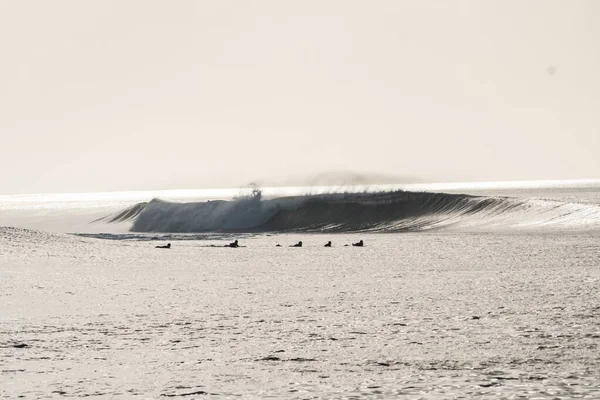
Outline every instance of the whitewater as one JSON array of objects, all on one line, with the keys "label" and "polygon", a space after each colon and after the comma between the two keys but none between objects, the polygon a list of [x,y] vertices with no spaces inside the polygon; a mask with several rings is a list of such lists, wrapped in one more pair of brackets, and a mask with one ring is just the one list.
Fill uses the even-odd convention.
[{"label": "whitewater", "polygon": [[[600,338],[600,182],[573,182],[347,188],[306,188],[267,189],[260,200],[238,190],[0,196],[0,398],[184,399],[219,398],[387,398],[432,399],[600,398],[600,360],[597,355]],[[245,247],[236,249],[222,247],[236,238]],[[346,246],[362,239],[366,247]],[[168,250],[154,248],[167,242],[173,246]],[[287,247],[301,240],[303,248]],[[334,247],[322,247],[330,239]]]}]

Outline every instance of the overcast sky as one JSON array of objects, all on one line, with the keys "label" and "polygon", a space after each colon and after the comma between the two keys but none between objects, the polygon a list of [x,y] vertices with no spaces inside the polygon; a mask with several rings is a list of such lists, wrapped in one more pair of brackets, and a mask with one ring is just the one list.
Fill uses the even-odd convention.
[{"label": "overcast sky", "polygon": [[235,187],[253,180],[285,182],[287,177],[310,176],[328,171],[349,171],[423,181],[459,181],[600,178],[600,0],[445,0],[335,1],[321,0],[273,1],[119,0],[0,0],[0,194],[20,193]]}]

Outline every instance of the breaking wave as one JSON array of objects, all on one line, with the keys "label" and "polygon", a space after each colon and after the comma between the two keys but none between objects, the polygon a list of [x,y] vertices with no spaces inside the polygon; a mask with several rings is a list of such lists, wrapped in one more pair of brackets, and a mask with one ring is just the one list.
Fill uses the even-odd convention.
[{"label": "breaking wave", "polygon": [[131,232],[161,232],[184,233],[221,232],[388,232],[442,230],[477,231],[522,230],[600,230],[600,206],[593,204],[571,203],[549,200],[501,197],[473,196],[458,194],[396,191],[381,193],[341,193],[287,197],[264,200],[255,198],[227,201],[215,201],[188,203],[176,203],[155,199],[147,203],[141,203],[103,219],[112,222],[133,221]]}]

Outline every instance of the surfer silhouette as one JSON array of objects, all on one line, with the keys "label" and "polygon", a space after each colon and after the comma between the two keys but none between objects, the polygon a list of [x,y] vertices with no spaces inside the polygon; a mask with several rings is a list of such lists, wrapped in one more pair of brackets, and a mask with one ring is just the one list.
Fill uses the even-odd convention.
[{"label": "surfer silhouette", "polygon": [[292,247],[302,247],[302,241],[299,241],[297,244],[289,246]]},{"label": "surfer silhouette", "polygon": [[333,242],[329,241],[323,246],[326,247],[332,247],[332,243]]},{"label": "surfer silhouette", "polygon": [[230,245],[225,245],[225,247],[237,248],[240,247],[238,243],[238,240],[235,240],[235,241],[229,244]]},{"label": "surfer silhouette", "polygon": [[352,246],[361,247],[363,247],[364,243],[363,244],[363,240],[358,241],[360,242],[354,243],[353,242]]},{"label": "surfer silhouette", "polygon": [[166,245],[161,245],[155,246],[155,248],[168,249],[172,248],[171,247],[171,244],[169,243]]}]

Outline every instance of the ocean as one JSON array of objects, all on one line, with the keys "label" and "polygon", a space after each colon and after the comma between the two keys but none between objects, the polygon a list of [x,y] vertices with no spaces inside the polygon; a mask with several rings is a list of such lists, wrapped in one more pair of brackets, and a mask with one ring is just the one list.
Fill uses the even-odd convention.
[{"label": "ocean", "polygon": [[[266,188],[260,201],[237,189],[180,191],[0,196],[0,399],[89,398],[93,399],[230,398],[350,399],[355,398],[460,399],[543,399],[600,398],[600,181],[566,181],[415,185],[339,188]],[[242,248],[223,247],[237,238]],[[363,239],[364,248],[350,245]],[[171,242],[171,249],[154,248]],[[302,240],[303,248],[289,247]]]}]

